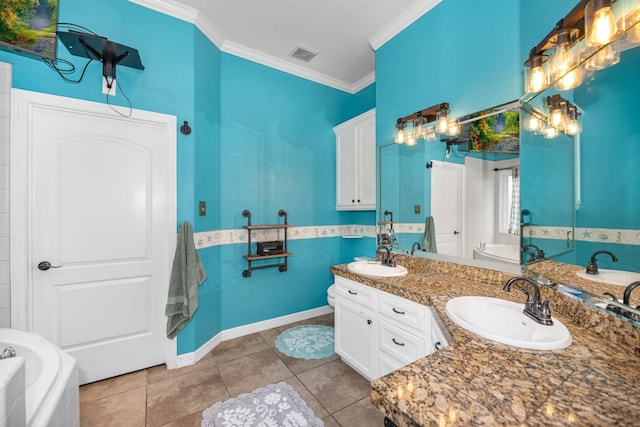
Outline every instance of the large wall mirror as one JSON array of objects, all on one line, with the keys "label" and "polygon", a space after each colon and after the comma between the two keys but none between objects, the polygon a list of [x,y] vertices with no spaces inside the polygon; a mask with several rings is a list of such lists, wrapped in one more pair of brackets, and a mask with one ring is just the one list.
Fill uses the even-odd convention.
[{"label": "large wall mirror", "polygon": [[[541,136],[521,130],[519,102],[514,101],[475,112],[461,118],[461,134],[455,138],[444,137],[433,141],[420,141],[414,146],[391,144],[378,147],[380,179],[378,243],[390,245],[394,250],[418,256],[445,259],[518,273],[521,264],[563,254],[573,249],[573,139],[568,137],[563,141],[552,144]],[[551,226],[568,230],[560,241],[542,231]],[[556,164],[547,164],[542,160],[553,149]],[[559,201],[546,207],[543,199],[550,194]],[[436,245],[430,244],[430,232],[434,232]],[[556,184],[560,178],[566,185]]]},{"label": "large wall mirror", "polygon": [[[599,269],[640,272],[640,143],[640,133],[635,118],[640,91],[640,47],[627,44],[621,53],[619,63],[585,76],[582,85],[570,91],[557,92],[549,90],[521,99],[521,125],[519,154],[469,153],[467,146],[459,146],[440,141],[420,142],[415,146],[389,144],[379,147],[379,234],[392,236],[393,249],[419,256],[440,258],[416,248],[423,243],[426,218],[435,214],[435,229],[448,227],[454,215],[447,215],[440,221],[434,199],[464,205],[462,221],[454,220],[450,234],[461,241],[458,247],[445,244],[438,248],[439,255],[455,248],[454,258],[458,262],[516,272],[524,265],[529,272],[536,273],[540,259],[553,259],[577,266],[586,266],[593,254],[604,250],[616,254],[618,262],[613,262],[609,256],[598,255]],[[582,132],[573,137],[562,134],[552,138],[523,129],[530,108],[544,109],[545,99],[558,93],[580,108]],[[501,191],[509,186],[501,183],[503,173],[513,182],[507,171],[515,165],[519,165],[521,235],[504,233],[505,198]],[[551,276],[550,279],[578,287],[588,295],[603,296],[603,288],[594,279],[593,283]],[[476,249],[482,245],[506,248],[501,259],[481,259]],[[604,290],[620,298],[628,282],[611,285]],[[434,183],[434,172],[441,175],[439,183]],[[519,249],[514,262],[513,247]],[[550,271],[539,271],[548,276]],[[634,293],[640,296],[640,287]]]}]

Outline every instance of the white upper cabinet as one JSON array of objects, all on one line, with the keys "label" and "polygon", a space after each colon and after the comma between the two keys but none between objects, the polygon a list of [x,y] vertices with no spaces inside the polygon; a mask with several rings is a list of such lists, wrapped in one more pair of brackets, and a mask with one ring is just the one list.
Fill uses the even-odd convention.
[{"label": "white upper cabinet", "polygon": [[354,118],[335,127],[336,141],[336,210],[376,210],[376,145],[375,108]]}]

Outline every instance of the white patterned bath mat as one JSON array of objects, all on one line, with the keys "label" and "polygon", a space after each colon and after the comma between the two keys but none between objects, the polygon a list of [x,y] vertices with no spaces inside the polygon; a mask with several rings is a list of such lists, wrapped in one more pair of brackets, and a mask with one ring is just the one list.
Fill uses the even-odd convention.
[{"label": "white patterned bath mat", "polygon": [[202,427],[324,427],[323,421],[316,417],[306,403],[291,386],[283,382],[271,384],[248,393],[215,404],[203,412]]},{"label": "white patterned bath mat", "polygon": [[303,325],[290,328],[283,332],[276,338],[275,345],[280,352],[292,357],[304,359],[319,359],[328,357],[334,354],[334,328],[329,326],[317,325]]}]

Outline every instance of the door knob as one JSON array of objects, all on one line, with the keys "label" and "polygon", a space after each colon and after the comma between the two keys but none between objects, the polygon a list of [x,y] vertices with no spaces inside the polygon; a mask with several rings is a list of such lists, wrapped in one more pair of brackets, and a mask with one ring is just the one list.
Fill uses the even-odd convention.
[{"label": "door knob", "polygon": [[456,231],[454,231],[453,234],[456,235],[460,234],[460,232]]},{"label": "door knob", "polygon": [[48,270],[51,268],[58,268],[62,267],[62,265],[54,266],[48,261],[42,261],[37,266],[39,270],[44,271]]}]

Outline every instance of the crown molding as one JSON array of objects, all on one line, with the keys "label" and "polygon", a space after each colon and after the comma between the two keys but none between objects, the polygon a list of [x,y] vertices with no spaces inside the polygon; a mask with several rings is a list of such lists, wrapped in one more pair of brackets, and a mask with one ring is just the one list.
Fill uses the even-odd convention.
[{"label": "crown molding", "polygon": [[[234,42],[227,40],[223,43],[221,50],[226,53],[234,55],[278,70],[340,90],[353,94],[363,88],[370,84],[371,74],[362,79],[354,84],[350,84],[346,82],[292,63],[287,61],[264,53]],[[375,73],[372,73],[375,78]]]},{"label": "crown molding", "polygon": [[441,2],[443,0],[423,0],[418,2],[404,12],[375,35],[369,39],[369,43],[373,50],[375,51],[410,25]]},{"label": "crown molding", "polygon": [[199,10],[195,9],[189,7],[171,0],[128,0],[128,1],[164,14],[191,23],[195,23],[200,13]]},{"label": "crown molding", "polygon": [[352,94],[357,92],[375,81],[375,71],[354,83],[351,83],[320,73],[290,62],[261,52],[225,39],[217,31],[210,21],[197,10],[183,5],[172,0],[128,0],[128,1],[156,11],[193,24],[218,48],[222,51],[287,73]]}]

